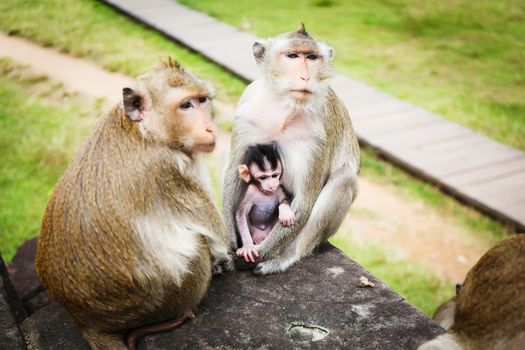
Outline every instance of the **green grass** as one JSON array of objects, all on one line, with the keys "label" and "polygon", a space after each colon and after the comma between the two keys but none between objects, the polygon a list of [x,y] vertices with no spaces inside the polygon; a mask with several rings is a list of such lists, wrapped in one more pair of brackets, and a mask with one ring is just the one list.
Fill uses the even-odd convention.
[{"label": "green grass", "polygon": [[[2,151],[2,159],[0,167],[0,252],[8,260],[12,257],[17,246],[26,239],[36,236],[39,231],[41,219],[46,203],[59,176],[95,119],[87,116],[86,108],[71,105],[65,101],[67,95],[62,96],[61,109],[42,102],[44,95],[49,100],[51,94],[55,94],[52,101],[59,102],[57,93],[60,87],[46,81],[41,75],[20,75],[20,68],[14,67],[10,61],[1,58],[0,63],[0,145]],[[28,95],[25,91],[37,85],[40,87],[39,97]]]},{"label": "green grass", "polygon": [[213,81],[222,100],[235,101],[246,85],[201,56],[174,44],[160,34],[131,21],[100,2],[87,0],[79,0],[73,1],[61,0],[31,1],[7,0],[0,3],[0,30],[9,34],[28,38],[47,47],[54,47],[60,51],[75,56],[88,58],[103,67],[111,71],[118,71],[131,76],[135,76],[144,72],[161,57],[169,55],[175,57],[184,67],[203,78]]},{"label": "green grass", "polygon": [[367,82],[391,94],[420,106],[502,142],[523,150],[525,146],[525,7],[523,1],[512,0],[442,1],[395,0],[371,1],[316,0],[284,1],[272,0],[255,2],[250,0],[180,0],[180,2],[247,31],[266,37],[295,29],[300,21],[306,22],[306,29],[316,37],[326,41],[335,48],[336,70]]},{"label": "green grass", "polygon": [[[100,108],[100,102],[88,102],[65,96],[63,91],[41,77],[24,77],[19,75],[9,62],[1,60],[0,99],[7,102],[0,105],[1,140],[5,156],[0,167],[0,250],[7,259],[11,258],[17,245],[38,233],[40,221],[47,199],[59,175],[94,120],[92,109]],[[214,82],[221,99],[234,103],[245,84],[199,56],[179,47],[160,35],[129,20],[103,4],[86,0],[71,2],[63,0],[50,0],[43,3],[7,0],[0,3],[0,29],[11,34],[29,38],[46,46],[56,47],[61,51],[89,59],[107,69],[133,75],[143,72],[160,56],[171,54],[191,71]],[[428,314],[454,290],[432,274],[428,268],[395,258],[390,251],[375,244],[358,244],[350,239],[335,237],[334,243],[401,294]],[[363,174],[432,206],[444,215],[453,216],[457,222],[480,234],[480,239],[497,240],[506,233],[505,227],[458,203],[430,185],[406,174],[365,149],[363,155]],[[221,162],[211,162],[212,180],[217,188]],[[316,1],[320,8],[328,10],[344,3],[337,1]],[[331,40],[327,32],[323,34],[320,27],[313,33]],[[270,34],[290,29],[283,26],[274,28]],[[223,130],[232,127],[229,121],[221,120]],[[277,18],[285,19],[278,11]],[[337,61],[345,56],[340,52]],[[361,66],[357,71],[365,72]]]}]

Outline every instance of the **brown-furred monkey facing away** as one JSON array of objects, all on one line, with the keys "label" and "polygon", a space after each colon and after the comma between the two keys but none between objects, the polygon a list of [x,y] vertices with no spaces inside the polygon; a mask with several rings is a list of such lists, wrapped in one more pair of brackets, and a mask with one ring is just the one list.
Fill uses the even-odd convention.
[{"label": "brown-furred monkey facing away", "polygon": [[277,141],[280,147],[284,167],[283,186],[293,197],[291,208],[296,218],[295,225],[287,227],[277,224],[258,248],[259,259],[254,273],[267,274],[283,271],[313,250],[319,244],[334,234],[341,224],[357,193],[357,176],[360,160],[359,146],[347,110],[328,85],[333,54],[332,49],[311,37],[302,26],[296,31],[288,33],[254,44],[253,49],[255,59],[263,75],[247,87],[239,102],[235,113],[230,162],[226,171],[223,189],[223,215],[230,238],[231,249],[237,249],[240,242],[235,220],[235,214],[242,188],[237,169],[247,148],[252,145]]},{"label": "brown-furred monkey facing away", "polygon": [[[176,62],[168,58],[146,74],[138,77],[136,88],[123,88],[123,101],[112,109],[96,126],[57,184],[44,215],[35,264],[38,275],[55,299],[64,305],[81,329],[83,336],[93,349],[126,349],[124,337],[134,330],[128,338],[130,348],[134,347],[138,336],[176,326],[188,317],[206,293],[212,273],[231,269],[233,265],[228,253],[228,239],[222,220],[212,200],[206,172],[199,159],[199,152],[211,152],[215,147],[216,131],[212,121],[211,92],[209,85],[181,69]],[[142,326],[176,319],[162,325]]]},{"label": "brown-furred monkey facing away", "polygon": [[525,350],[525,235],[519,235],[502,241],[485,253],[468,273],[465,280],[456,296],[438,308],[433,318],[448,332],[420,346],[418,350]]}]

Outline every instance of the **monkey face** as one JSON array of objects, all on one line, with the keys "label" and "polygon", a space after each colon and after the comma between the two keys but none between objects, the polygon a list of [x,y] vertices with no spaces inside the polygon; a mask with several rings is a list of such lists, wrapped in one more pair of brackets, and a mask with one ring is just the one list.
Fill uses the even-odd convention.
[{"label": "monkey face", "polygon": [[278,60],[281,72],[279,79],[280,81],[281,89],[292,97],[297,100],[307,100],[317,89],[317,77],[324,64],[323,59],[316,51],[306,51],[300,48],[295,50],[287,50],[279,53]]},{"label": "monkey face", "polygon": [[266,194],[274,194],[279,187],[282,173],[282,166],[280,162],[278,164],[276,168],[272,168],[269,162],[265,160],[265,169],[261,169],[256,163],[252,163],[249,168],[251,177],[253,177],[254,181],[262,193]]},{"label": "monkey face", "polygon": [[185,149],[192,152],[210,152],[214,150],[217,135],[217,131],[212,119],[212,106],[210,97],[203,91],[195,91],[179,90],[177,89],[167,97],[172,102],[168,103],[169,109],[168,117],[172,126],[172,130],[173,137],[181,140]]},{"label": "monkey face", "polygon": [[209,152],[214,151],[217,131],[212,119],[212,106],[211,102],[212,88],[206,83],[185,72],[173,61],[168,61],[152,72],[138,78],[138,86],[136,90],[125,88],[123,92],[123,103],[124,111],[129,120],[134,123],[145,139],[165,144],[172,148],[181,149],[188,153],[199,152]]},{"label": "monkey face", "polygon": [[306,101],[313,95],[324,91],[327,85],[325,82],[330,75],[330,67],[333,56],[333,50],[325,44],[316,40],[306,33],[302,25],[299,30],[295,32],[286,33],[278,37],[270,39],[265,42],[256,42],[253,46],[253,52],[256,61],[279,94],[284,96],[288,96],[299,102]]}]

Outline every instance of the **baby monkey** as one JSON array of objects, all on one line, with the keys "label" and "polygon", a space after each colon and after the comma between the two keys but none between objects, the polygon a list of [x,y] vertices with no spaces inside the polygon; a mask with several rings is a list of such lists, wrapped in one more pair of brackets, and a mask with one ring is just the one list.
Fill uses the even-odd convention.
[{"label": "baby monkey", "polygon": [[295,221],[295,216],[290,207],[288,197],[284,189],[281,185],[281,178],[283,171],[282,163],[278,148],[277,141],[269,144],[260,144],[249,147],[245,154],[243,163],[238,168],[240,178],[248,184],[244,197],[241,201],[236,212],[236,222],[243,246],[236,251],[237,256],[241,257],[248,263],[254,263],[259,254],[257,250],[260,243],[266,238],[277,222],[278,219],[282,225],[286,227],[293,225]]}]

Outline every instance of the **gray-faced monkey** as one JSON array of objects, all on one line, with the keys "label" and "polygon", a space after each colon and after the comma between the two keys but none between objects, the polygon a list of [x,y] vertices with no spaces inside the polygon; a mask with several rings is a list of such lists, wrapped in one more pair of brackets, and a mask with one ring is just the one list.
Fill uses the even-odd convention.
[{"label": "gray-faced monkey", "polygon": [[236,221],[242,243],[242,247],[236,251],[237,256],[242,257],[248,263],[254,263],[258,255],[257,249],[259,244],[263,242],[278,221],[284,226],[288,227],[294,224],[295,217],[289,206],[288,197],[281,185],[282,169],[283,169],[277,143],[250,146],[246,152],[243,163],[238,168],[240,178],[248,184],[244,196],[241,201],[236,212]]},{"label": "gray-faced monkey", "polygon": [[443,334],[419,347],[419,350],[525,350],[525,235],[519,235],[502,241],[485,253],[468,273],[456,296],[438,308],[434,317],[448,332]]},{"label": "gray-faced monkey", "polygon": [[[127,349],[123,338],[128,334],[128,345],[133,349],[138,336],[176,326],[188,317],[206,293],[213,271],[218,273],[233,268],[232,260],[228,255],[228,241],[224,225],[211,197],[199,153],[213,151],[217,132],[212,121],[210,86],[180,68],[176,62],[168,58],[149,72],[137,78],[137,88],[123,88],[123,101],[112,109],[96,126],[57,184],[44,215],[35,264],[38,275],[55,299],[63,304],[81,329],[83,336],[92,349]],[[174,320],[159,326],[154,324]]]},{"label": "gray-faced monkey", "polygon": [[235,221],[236,209],[243,184],[238,175],[238,169],[249,146],[277,141],[280,147],[281,155],[285,165],[282,186],[294,196],[290,204],[296,223],[292,226],[276,225],[257,249],[259,257],[254,273],[267,274],[286,270],[301,258],[311,253],[314,248],[337,231],[357,193],[357,177],[360,161],[359,147],[347,109],[327,84],[334,52],[331,48],[310,36],[302,25],[299,29],[253,45],[254,56],[262,75],[247,87],[239,101],[234,120],[230,162],[225,173],[223,192],[223,215],[227,228],[232,249],[238,249],[238,228]]}]

